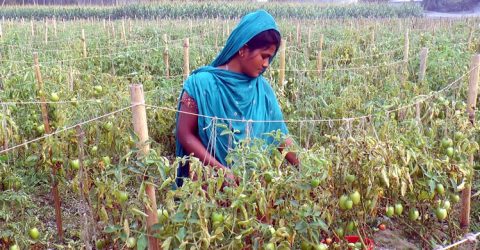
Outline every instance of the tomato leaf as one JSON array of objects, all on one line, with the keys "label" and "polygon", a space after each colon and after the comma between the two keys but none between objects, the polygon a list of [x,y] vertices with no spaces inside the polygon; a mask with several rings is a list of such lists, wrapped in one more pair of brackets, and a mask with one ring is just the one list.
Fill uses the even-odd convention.
[{"label": "tomato leaf", "polygon": [[176,237],[181,243],[186,236],[187,234],[187,231],[185,227],[181,227],[178,232],[177,231]]},{"label": "tomato leaf", "polygon": [[306,232],[307,227],[308,229],[308,224],[304,221],[303,220],[298,222],[297,222],[295,226],[295,230],[299,232]]},{"label": "tomato leaf", "polygon": [[143,234],[139,236],[137,242],[137,250],[142,250],[146,249],[148,244],[148,240],[146,236],[146,235]]},{"label": "tomato leaf", "polygon": [[162,247],[163,250],[167,250],[170,249],[170,245],[173,238],[172,237],[168,237],[163,243],[161,247]]}]

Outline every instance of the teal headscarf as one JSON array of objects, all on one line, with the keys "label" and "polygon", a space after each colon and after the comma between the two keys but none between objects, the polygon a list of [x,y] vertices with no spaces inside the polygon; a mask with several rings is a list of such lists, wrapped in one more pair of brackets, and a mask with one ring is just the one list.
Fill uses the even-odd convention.
[{"label": "teal headscarf", "polygon": [[[247,135],[253,138],[262,138],[269,142],[272,140],[264,134],[281,129],[282,133],[288,134],[287,128],[283,120],[283,116],[273,90],[270,85],[263,76],[254,77],[218,68],[228,62],[248,41],[261,32],[272,29],[279,31],[273,17],[263,10],[246,14],[230,35],[223,50],[209,66],[202,67],[193,72],[185,82],[180,97],[181,98],[185,90],[196,102],[198,107],[198,134],[201,141],[216,159],[225,166],[229,167],[225,159],[229,150],[236,146],[233,141],[243,140]],[[180,144],[177,135],[176,144],[176,156],[182,157],[188,154]],[[179,166],[178,177],[188,177],[189,171],[188,166]],[[223,124],[233,131],[241,131],[232,135],[221,135],[225,127],[217,124]],[[257,121],[278,121],[276,122],[247,122],[248,120]],[[181,186],[183,182],[181,178],[177,180],[177,185]],[[242,120],[244,121],[232,121],[227,119]],[[177,113],[177,128],[179,126]],[[180,110],[180,102],[177,109]]]}]

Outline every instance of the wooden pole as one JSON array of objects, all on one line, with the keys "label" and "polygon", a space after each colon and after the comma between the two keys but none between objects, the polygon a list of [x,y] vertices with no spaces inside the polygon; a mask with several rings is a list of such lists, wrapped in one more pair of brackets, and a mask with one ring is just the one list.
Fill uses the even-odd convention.
[{"label": "wooden pole", "polygon": [[127,45],[126,33],[125,26],[125,22],[123,18],[122,20],[122,33],[121,35],[125,45],[126,43]]},{"label": "wooden pole", "polygon": [[403,60],[404,62],[402,76],[402,82],[404,82],[408,77],[408,69],[409,51],[409,33],[408,29],[406,29],[404,41],[404,56]]},{"label": "wooden pole", "polygon": [[404,40],[404,58],[403,58],[405,65],[408,61],[409,57],[409,33],[408,28],[405,33]]},{"label": "wooden pole", "polygon": [[307,45],[309,49],[311,46],[311,29],[309,26],[308,31],[307,35],[308,33],[307,38]]},{"label": "wooden pole", "polygon": [[279,75],[279,86],[283,91],[284,87],[285,77],[286,59],[286,40],[282,39],[281,41],[280,50]]},{"label": "wooden pole", "polygon": [[[472,127],[475,123],[475,118],[476,102],[478,94],[479,71],[480,61],[480,55],[478,54],[473,56],[471,60],[471,64],[470,69],[471,69],[469,81],[467,101],[467,111]],[[470,212],[471,208],[470,204],[471,200],[471,185],[473,178],[474,172],[472,172],[472,175],[462,191],[462,203],[460,217],[460,226],[466,233],[469,229],[470,223]],[[471,167],[474,163],[473,155],[469,155],[469,163]]]},{"label": "wooden pole", "polygon": [[167,34],[166,34],[163,35],[163,40],[165,45],[165,49],[164,50],[163,56],[165,67],[165,75],[166,79],[169,79],[170,77],[169,60],[168,40],[168,38]]},{"label": "wooden pole", "polygon": [[33,38],[35,36],[34,25],[33,19],[32,18],[30,24],[31,22],[31,34]]},{"label": "wooden pole", "polygon": [[48,20],[49,19],[45,18],[45,36],[44,34],[45,40],[45,44],[48,44]]},{"label": "wooden pole", "polygon": [[[136,133],[139,139],[137,146],[139,149],[138,153],[140,157],[146,156],[150,148],[148,141],[148,132],[147,121],[143,88],[143,85],[139,84],[131,84],[130,87],[131,104],[136,106],[132,107],[133,124],[135,133]],[[147,218],[147,229],[148,235],[153,235],[152,226],[158,222],[157,215],[157,208],[155,194],[155,187],[151,184],[146,184],[145,191],[150,203],[146,206]],[[153,236],[149,236],[149,245],[148,250],[155,250],[159,249],[159,243],[157,239]]]},{"label": "wooden pole", "polygon": [[474,30],[474,26],[471,26],[470,29],[468,38],[467,43],[467,49],[471,49],[473,47],[471,46]]},{"label": "wooden pole", "polygon": [[296,33],[297,47],[300,48],[301,46],[301,31],[300,22],[297,22]]},{"label": "wooden pole", "polygon": [[428,52],[428,48],[425,47],[421,49],[420,55],[420,59],[419,76],[419,82],[423,82],[425,78],[427,63]]},{"label": "wooden pole", "polygon": [[[58,190],[58,183],[55,179],[52,184],[52,192],[54,200],[55,213],[57,229],[58,236],[60,241],[63,241],[63,230],[61,213],[60,202],[60,198]],[[48,118],[48,114],[47,105],[45,102],[45,97],[42,93],[40,96],[41,106],[41,110],[43,122],[44,123],[45,133],[50,134],[51,131]],[[38,58],[38,52],[33,52],[34,60],[34,66],[38,89],[41,94],[43,91],[43,82],[40,70]],[[56,162],[52,167],[52,175],[55,177],[60,163]]]},{"label": "wooden pole", "polygon": [[323,50],[324,36],[325,35],[321,34],[319,40],[319,44],[318,48],[321,52]]},{"label": "wooden pole", "polygon": [[111,33],[112,37],[112,40],[115,41],[115,35],[116,37],[115,32],[115,26],[114,22],[110,21],[111,25],[111,29],[112,35]]},{"label": "wooden pole", "polygon": [[323,71],[323,63],[322,54],[322,50],[319,50],[317,56],[317,72],[319,77],[321,78],[323,74],[322,75]]},{"label": "wooden pole", "polygon": [[83,28],[81,31],[81,36],[83,51],[83,57],[86,58],[87,56],[87,52],[86,41],[85,32]]},{"label": "wooden pole", "polygon": [[185,38],[183,46],[184,48],[184,68],[183,66],[184,79],[187,79],[190,73],[189,64],[189,38]]},{"label": "wooden pole", "polygon": [[57,18],[53,17],[53,21],[54,33],[54,37],[57,38],[57,24],[56,19]]}]

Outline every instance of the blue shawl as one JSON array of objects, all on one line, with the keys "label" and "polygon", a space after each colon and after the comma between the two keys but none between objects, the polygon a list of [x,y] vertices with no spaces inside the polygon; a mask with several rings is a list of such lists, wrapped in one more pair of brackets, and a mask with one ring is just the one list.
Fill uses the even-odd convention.
[{"label": "blue shawl", "polygon": [[[240,49],[246,43],[257,34],[270,29],[279,30],[272,16],[265,11],[261,10],[245,15],[229,37],[224,48],[212,63],[208,66],[202,67],[194,71],[184,83],[180,98],[185,91],[196,101],[198,108],[198,134],[201,141],[216,159],[225,166],[229,167],[225,159],[229,151],[235,147],[234,141],[239,141],[248,136],[252,138],[261,138],[271,143],[272,138],[264,134],[279,130],[287,135],[288,131],[284,122],[247,122],[248,120],[259,121],[283,121],[283,116],[273,90],[265,78],[261,75],[255,78],[239,73],[217,68],[230,60]],[[176,156],[181,157],[188,155],[180,144],[177,135],[176,144]],[[177,177],[188,177],[189,171],[188,166],[179,166]],[[238,132],[231,135],[221,135],[225,127]],[[226,119],[243,120],[239,121],[226,120]],[[177,128],[178,124],[178,112],[177,114]],[[177,109],[180,110],[180,102]]]}]

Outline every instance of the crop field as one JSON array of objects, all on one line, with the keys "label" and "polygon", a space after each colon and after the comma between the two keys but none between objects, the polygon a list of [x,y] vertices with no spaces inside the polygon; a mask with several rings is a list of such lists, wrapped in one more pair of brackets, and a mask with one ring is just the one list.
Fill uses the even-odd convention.
[{"label": "crop field", "polygon": [[[284,44],[264,76],[274,88],[295,144],[290,149],[299,155],[302,164],[297,168],[288,165],[276,147],[255,139],[240,140],[228,157],[241,181],[238,187],[222,188],[223,173],[214,173],[193,158],[191,168],[199,177],[199,181],[187,181],[182,188],[172,189],[176,174],[176,166],[186,159],[176,159],[174,131],[177,102],[186,74],[214,59],[238,21],[236,17],[224,18],[201,17],[189,18],[166,17],[145,19],[128,16],[124,18],[24,18],[5,15],[0,25],[0,249],[7,249],[13,245],[26,249],[108,249],[147,249],[148,238],[156,238],[163,249],[352,249],[364,249],[368,238],[381,242],[374,236],[385,229],[399,232],[415,247],[429,249],[461,240],[465,232],[460,226],[462,190],[472,187],[470,232],[480,231],[478,154],[480,137],[466,110],[470,84],[479,67],[471,65],[479,49],[478,19],[370,18],[277,18]],[[137,155],[142,145],[134,131],[132,109],[139,106],[130,99],[131,84],[143,84],[146,113],[150,150],[145,156]],[[145,190],[154,186],[158,221],[150,229],[147,225],[147,212],[153,205]],[[58,217],[52,192],[59,192],[63,238],[58,235]],[[225,124],[212,122],[221,137],[231,132]],[[349,245],[343,238],[348,235],[361,236],[360,243]],[[271,133],[276,140],[283,141],[284,135]]]}]

